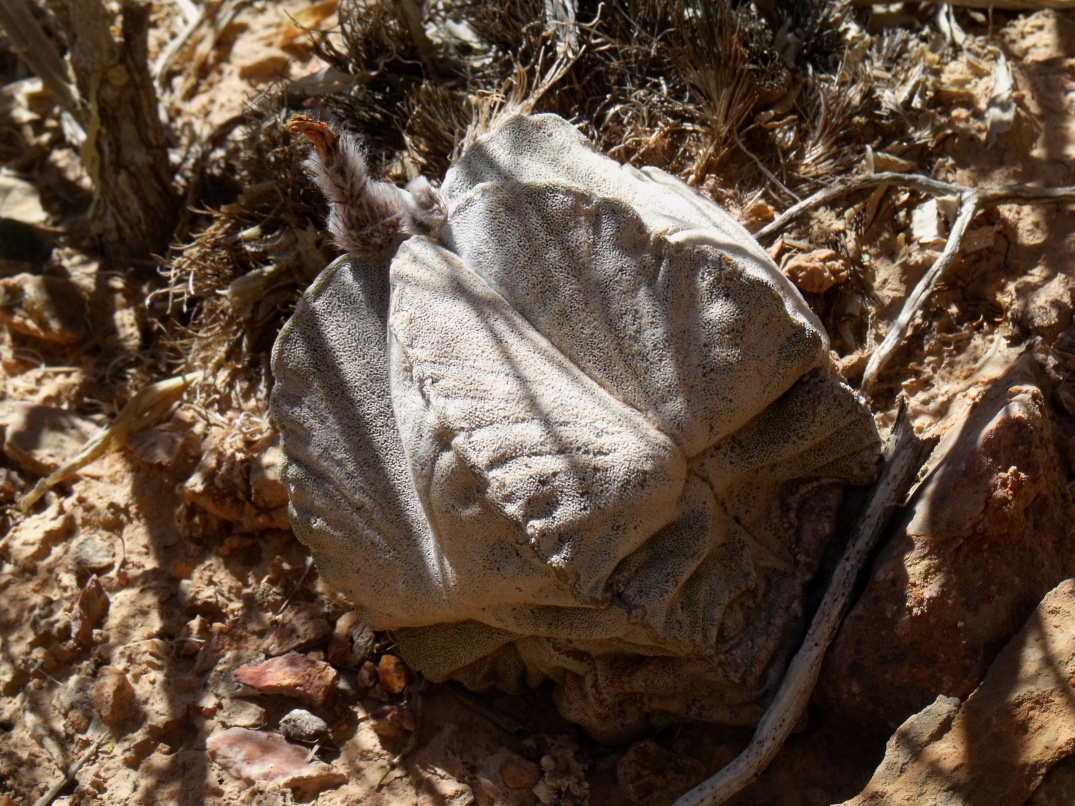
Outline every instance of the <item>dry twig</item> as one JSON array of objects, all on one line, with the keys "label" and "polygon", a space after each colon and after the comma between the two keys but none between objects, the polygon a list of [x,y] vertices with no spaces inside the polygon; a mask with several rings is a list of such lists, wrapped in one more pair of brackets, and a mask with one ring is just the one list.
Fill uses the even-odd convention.
[{"label": "dry twig", "polygon": [[34,806],[49,806],[72,781],[81,769],[96,753],[108,736],[108,731],[101,730],[88,748],[66,771],[62,779],[47,791],[42,797],[35,801]]},{"label": "dry twig", "polygon": [[957,195],[960,200],[960,211],[953,224],[943,251],[908,296],[898,316],[889,327],[881,344],[870,358],[861,383],[861,391],[868,392],[880,371],[905,337],[915,316],[923,307],[943,274],[959,255],[966,232],[977,211],[986,206],[1007,203],[1075,203],[1075,187],[1039,188],[1020,184],[978,189],[956,183],[945,182],[919,175],[886,172],[874,175],[854,178],[828,187],[794,205],[754,235],[759,241],[777,232],[804,213],[848,193],[863,189],[888,185],[907,188],[934,195]]},{"label": "dry twig", "polygon": [[199,371],[186,375],[170,378],[147,387],[136,394],[130,399],[113,422],[85,444],[80,452],[47,477],[37,482],[33,489],[19,501],[20,510],[25,513],[52,487],[65,480],[109,451],[123,446],[133,434],[154,424],[165,416],[187,388],[202,376]]},{"label": "dry twig", "polygon": [[756,778],[777,754],[805,708],[815,685],[825,653],[835,635],[850,602],[854,584],[892,513],[905,502],[913,491],[912,483],[934,443],[918,441],[906,413],[906,400],[902,401],[885,453],[884,467],[844,554],[835,571],[803,643],[793,659],[773,701],[760,722],[748,747],[731,763],[711,778],[676,801],[676,806],[717,806],[739,792]]}]

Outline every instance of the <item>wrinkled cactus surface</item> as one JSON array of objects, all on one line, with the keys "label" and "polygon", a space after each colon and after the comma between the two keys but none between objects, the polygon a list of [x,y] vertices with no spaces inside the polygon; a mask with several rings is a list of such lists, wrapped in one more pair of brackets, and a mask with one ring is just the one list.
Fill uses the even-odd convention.
[{"label": "wrinkled cactus surface", "polygon": [[625,167],[598,153],[570,124],[555,116],[512,117],[473,144],[449,171],[438,197],[448,217],[428,235],[412,234],[393,251],[338,259],[311,286],[275,345],[272,411],[283,436],[294,529],[311,550],[325,579],[351,598],[373,628],[392,630],[406,659],[432,680],[457,679],[474,688],[519,691],[551,678],[562,713],[604,738],[619,738],[666,714],[740,725],[755,723],[804,630],[805,589],[817,575],[845,486],[870,482],[878,453],[878,437],[866,405],[833,374],[823,327],[761,247],[725,212],[659,169]]}]

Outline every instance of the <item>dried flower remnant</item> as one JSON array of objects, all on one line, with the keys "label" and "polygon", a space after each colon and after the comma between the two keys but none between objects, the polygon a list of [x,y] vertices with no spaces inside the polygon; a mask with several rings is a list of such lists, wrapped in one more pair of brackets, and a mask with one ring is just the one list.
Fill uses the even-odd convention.
[{"label": "dried flower remnant", "polygon": [[438,235],[446,216],[444,204],[436,190],[423,178],[413,181],[404,189],[371,178],[365,152],[355,136],[345,131],[338,133],[327,124],[303,115],[294,115],[287,126],[291,132],[305,136],[314,148],[304,164],[328,201],[330,209],[327,226],[338,246],[347,253],[358,256],[382,254],[393,251],[403,239],[414,234]]}]

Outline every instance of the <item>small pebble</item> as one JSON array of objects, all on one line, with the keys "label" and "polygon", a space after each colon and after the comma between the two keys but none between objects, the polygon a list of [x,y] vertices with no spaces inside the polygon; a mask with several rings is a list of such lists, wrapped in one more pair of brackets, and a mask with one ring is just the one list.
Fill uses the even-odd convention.
[{"label": "small pebble", "polygon": [[95,573],[105,571],[113,565],[115,556],[114,550],[110,541],[98,535],[90,535],[80,540],[75,544],[69,557],[69,564],[73,570]]},{"label": "small pebble", "polygon": [[111,726],[121,725],[136,715],[139,709],[135,696],[134,688],[122,670],[111,666],[104,666],[99,671],[92,690],[92,699],[93,707],[105,723]]},{"label": "small pebble", "polygon": [[293,709],[280,720],[280,731],[288,739],[293,741],[312,742],[320,741],[328,733],[328,725],[323,719],[303,709]]},{"label": "small pebble", "polygon": [[402,693],[406,687],[414,681],[414,675],[400,657],[390,654],[383,655],[378,664],[378,672],[381,688],[386,694],[394,695]]},{"label": "small pebble", "polygon": [[356,681],[356,685],[363,688],[371,688],[377,684],[378,680],[378,675],[377,666],[369,661],[365,661],[360,668]]}]

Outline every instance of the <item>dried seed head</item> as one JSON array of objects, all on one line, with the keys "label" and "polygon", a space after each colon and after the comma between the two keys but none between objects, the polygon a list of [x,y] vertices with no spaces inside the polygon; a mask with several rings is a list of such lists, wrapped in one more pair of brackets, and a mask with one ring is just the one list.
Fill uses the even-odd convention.
[{"label": "dried seed head", "polygon": [[295,115],[288,124],[289,131],[307,136],[314,148],[304,164],[329,203],[330,209],[327,226],[341,250],[356,255],[372,255],[394,250],[403,238],[416,233],[438,236],[446,216],[445,207],[438,193],[424,179],[413,181],[405,191],[389,183],[377,181],[370,177],[365,153],[355,136],[347,132],[336,132],[329,125],[302,115]]}]

